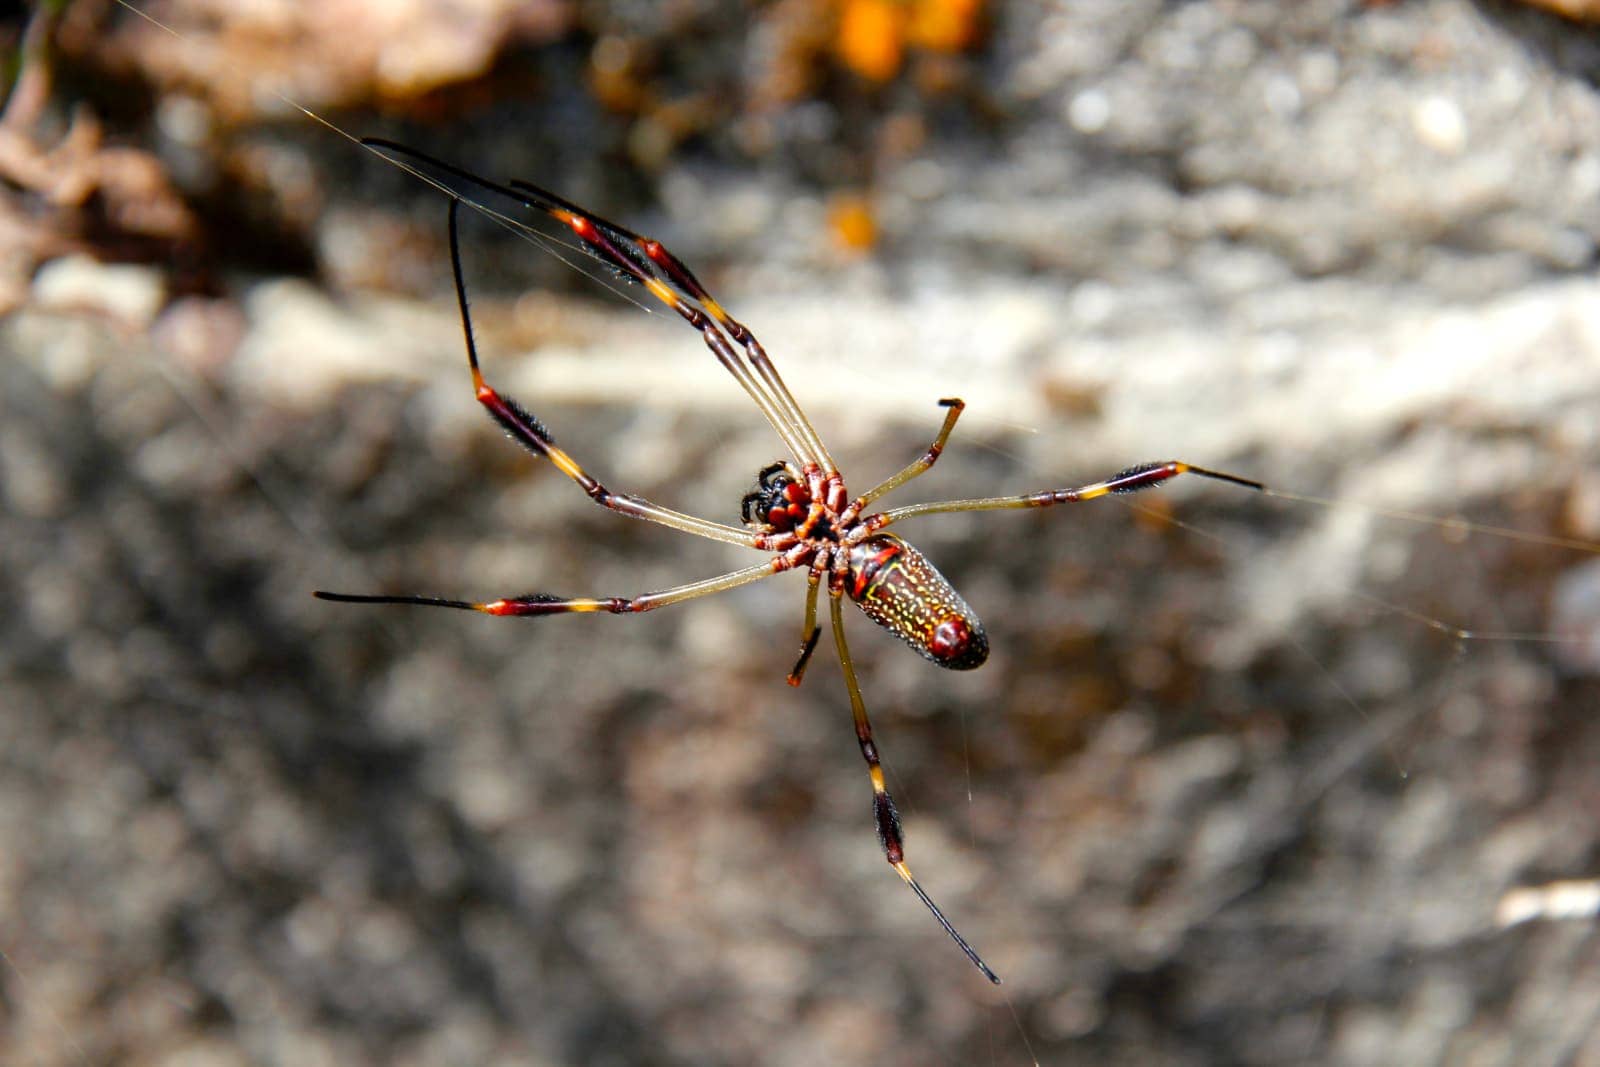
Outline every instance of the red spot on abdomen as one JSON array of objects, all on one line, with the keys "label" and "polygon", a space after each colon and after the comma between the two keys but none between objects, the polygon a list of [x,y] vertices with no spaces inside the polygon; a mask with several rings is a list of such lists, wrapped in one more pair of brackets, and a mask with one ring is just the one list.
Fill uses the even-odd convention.
[{"label": "red spot on abdomen", "polygon": [[959,616],[950,616],[938,623],[933,632],[929,645],[931,653],[940,661],[958,660],[967,653],[971,646],[973,634],[970,626],[965,619]]}]

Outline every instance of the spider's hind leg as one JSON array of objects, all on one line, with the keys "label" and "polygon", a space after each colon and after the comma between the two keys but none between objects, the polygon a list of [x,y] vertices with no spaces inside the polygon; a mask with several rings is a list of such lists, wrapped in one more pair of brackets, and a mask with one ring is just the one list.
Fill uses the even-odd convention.
[{"label": "spider's hind leg", "polygon": [[903,835],[899,816],[886,785],[881,763],[844,635],[841,595],[831,595],[830,602],[832,625],[836,645],[849,693],[858,741],[863,756],[867,763],[873,790],[874,818],[878,836],[888,862],[925,905],[946,932],[984,976],[997,986],[1002,981],[954,927],[912,875],[904,859]]}]

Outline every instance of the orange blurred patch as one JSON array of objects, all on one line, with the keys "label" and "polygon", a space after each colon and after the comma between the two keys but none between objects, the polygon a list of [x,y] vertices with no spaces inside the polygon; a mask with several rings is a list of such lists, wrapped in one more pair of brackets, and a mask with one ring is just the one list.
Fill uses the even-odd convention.
[{"label": "orange blurred patch", "polygon": [[844,64],[863,77],[878,82],[888,81],[897,74],[902,64],[908,11],[905,5],[894,0],[845,0],[839,16],[835,48]]},{"label": "orange blurred patch", "polygon": [[1527,5],[1541,8],[1569,19],[1592,22],[1600,22],[1600,0],[1521,0]]},{"label": "orange blurred patch", "polygon": [[828,226],[837,246],[853,254],[859,255],[871,250],[878,241],[878,230],[870,204],[863,195],[852,193],[840,193],[833,196],[828,209]]},{"label": "orange blurred patch", "polygon": [[973,47],[979,35],[984,0],[839,0],[838,29],[834,48],[843,62],[860,76],[879,83],[890,80],[900,72],[908,45],[921,51],[950,56]]},{"label": "orange blurred patch", "polygon": [[976,42],[984,0],[919,0],[914,6],[908,29],[908,40],[916,47],[930,51],[953,53],[964,51]]}]

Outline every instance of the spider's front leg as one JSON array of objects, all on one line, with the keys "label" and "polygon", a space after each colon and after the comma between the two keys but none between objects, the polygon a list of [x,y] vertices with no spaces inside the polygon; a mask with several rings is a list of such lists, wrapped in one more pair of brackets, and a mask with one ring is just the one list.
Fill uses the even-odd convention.
[{"label": "spider's front leg", "polygon": [[[585,249],[628,281],[639,284],[655,299],[678,314],[700,334],[713,355],[751,397],[801,465],[820,479],[836,473],[831,457],[763,349],[746,327],[731,318],[682,262],[657,241],[633,232],[531,183],[516,181],[504,187],[394,142],[379,138],[364,138],[362,144],[385,159],[429,182],[456,201],[463,200],[512,227],[522,227],[517,218],[531,208],[566,227]],[[731,347],[735,341],[744,347],[744,360]]]},{"label": "spider's front leg", "polygon": [[510,436],[536,454],[546,458],[599,505],[617,512],[711,539],[747,547],[763,547],[745,531],[729,526],[671,510],[639,497],[614,493],[589,474],[569,455],[557,445],[543,423],[511,398],[501,394],[487,382],[481,370],[472,326],[459,243],[459,211],[461,199],[451,198],[448,211],[449,246],[469,368],[476,398],[490,416],[505,429]]}]

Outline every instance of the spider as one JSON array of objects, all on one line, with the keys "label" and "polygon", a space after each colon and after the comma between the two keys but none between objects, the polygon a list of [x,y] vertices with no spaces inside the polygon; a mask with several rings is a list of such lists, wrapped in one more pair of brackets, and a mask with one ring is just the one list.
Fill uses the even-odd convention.
[{"label": "spider", "polygon": [[[901,822],[889,790],[845,635],[842,606],[848,597],[871,619],[933,663],[951,670],[980,668],[990,652],[984,627],[969,605],[922,553],[886,528],[909,517],[948,512],[1040,508],[1148,489],[1185,473],[1265,492],[1261,482],[1175,460],[1141,464],[1089,485],[1016,495],[941,501],[871,512],[870,504],[921,475],[936,463],[965,405],[959,398],[943,398],[944,421],[924,454],[868,491],[852,497],[831,455],[752,332],[729,315],[680,260],[659,244],[524,181],[502,186],[388,140],[363,139],[367,148],[447,193],[450,255],[470,374],[477,400],[510,436],[573,480],[598,504],[615,512],[765,554],[765,561],[725,574],[631,597],[571,597],[534,593],[479,602],[413,595],[368,595],[315,591],[320,599],[350,603],[423,605],[522,617],[601,612],[624,614],[644,612],[743,586],[787,571],[804,571],[808,581],[799,656],[786,681],[798,686],[819,640],[818,600],[825,585],[832,632],[872,790],[874,824],[887,861],[979,971],[994,985],[1002,981],[951,923],[912,874],[906,862]],[[625,281],[638,284],[690,324],[764,415],[790,454],[758,471],[755,488],[741,501],[742,528],[685,514],[603,486],[559,446],[536,416],[489,384],[480,369],[462,267],[458,217],[463,201],[513,227],[523,228],[516,215],[532,209],[568,228],[585,249]]]}]

